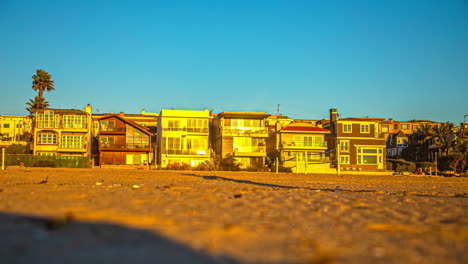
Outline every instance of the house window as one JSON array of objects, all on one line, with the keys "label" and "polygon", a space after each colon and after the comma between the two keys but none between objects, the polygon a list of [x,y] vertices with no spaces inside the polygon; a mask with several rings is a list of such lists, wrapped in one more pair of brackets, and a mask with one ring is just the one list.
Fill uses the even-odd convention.
[{"label": "house window", "polygon": [[180,138],[172,137],[168,137],[167,140],[167,150],[181,150],[182,148],[182,139]]},{"label": "house window", "polygon": [[57,135],[55,134],[39,134],[38,137],[38,144],[57,144]]},{"label": "house window", "polygon": [[398,129],[398,124],[394,124],[394,129]]},{"label": "house window", "polygon": [[350,147],[350,143],[349,140],[340,140],[340,151],[343,152],[349,152]]},{"label": "house window", "polygon": [[352,131],[352,124],[343,124],[343,132],[346,133],[351,133]]},{"label": "house window", "polygon": [[410,124],[401,124],[400,127],[401,129],[405,129],[405,130],[410,128],[409,125]]},{"label": "house window", "polygon": [[115,138],[113,137],[101,137],[100,139],[101,143],[101,146],[104,147],[114,147],[115,143]]},{"label": "house window", "polygon": [[382,163],[382,149],[380,148],[358,148],[357,159],[358,157],[358,164],[367,165],[376,165]]},{"label": "house window", "polygon": [[86,116],[82,115],[64,115],[63,118],[63,122],[64,128],[86,128],[86,122],[85,124]]},{"label": "house window", "polygon": [[361,124],[360,127],[360,132],[363,133],[369,133],[370,131],[370,125],[368,124]]},{"label": "house window", "polygon": [[176,131],[183,130],[182,126],[181,128],[181,124],[180,120],[168,120],[168,127],[163,129],[165,130],[172,131]]},{"label": "house window", "polygon": [[41,128],[58,128],[59,119],[59,115],[54,115],[54,112],[50,110],[45,110],[44,113],[38,114],[38,127]]},{"label": "house window", "polygon": [[38,152],[37,155],[42,156],[56,156],[56,153],[54,152]]},{"label": "house window", "polygon": [[384,133],[388,133],[389,131],[389,125],[382,125],[382,132]]},{"label": "house window", "polygon": [[348,155],[340,155],[340,164],[350,164],[350,156]]},{"label": "house window", "polygon": [[187,121],[187,131],[189,132],[208,133],[208,120],[200,119],[190,119],[188,120]]},{"label": "house window", "polygon": [[131,126],[127,125],[126,128],[126,144],[128,148],[149,148],[150,143],[149,145],[150,139],[149,141],[149,136],[138,129],[135,128]]},{"label": "house window", "polygon": [[3,128],[10,128],[10,124],[3,124]]},{"label": "house window", "polygon": [[115,126],[116,124],[115,120],[104,120],[106,121],[101,121],[101,126],[103,131],[113,131],[115,130]]},{"label": "house window", "polygon": [[80,135],[64,135],[63,137],[62,135],[62,140],[61,144],[62,148],[75,149],[85,148],[84,147],[84,136]]}]

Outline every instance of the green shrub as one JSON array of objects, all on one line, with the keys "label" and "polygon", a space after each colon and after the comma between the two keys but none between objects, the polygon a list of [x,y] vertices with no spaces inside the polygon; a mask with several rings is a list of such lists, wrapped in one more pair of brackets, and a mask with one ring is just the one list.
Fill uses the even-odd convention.
[{"label": "green shrub", "polygon": [[198,164],[195,168],[194,166],[193,170],[200,171],[207,171],[211,170],[211,166],[209,164],[205,163],[202,163]]},{"label": "green shrub", "polygon": [[393,170],[393,163],[389,162],[386,162],[386,166],[387,170]]},{"label": "green shrub", "polygon": [[54,161],[50,160],[40,160],[36,162],[33,165],[33,167],[56,167],[56,165]]},{"label": "green shrub", "polygon": [[233,155],[228,155],[224,158],[218,157],[215,159],[215,165],[218,170],[229,171],[239,171],[240,169],[240,165]]},{"label": "green shrub", "polygon": [[190,170],[191,168],[192,167],[188,164],[184,163],[174,163],[172,164],[168,164],[166,167],[167,170]]}]

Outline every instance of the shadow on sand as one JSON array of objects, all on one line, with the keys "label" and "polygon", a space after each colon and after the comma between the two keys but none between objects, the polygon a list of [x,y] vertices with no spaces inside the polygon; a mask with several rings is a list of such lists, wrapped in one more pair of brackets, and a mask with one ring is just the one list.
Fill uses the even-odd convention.
[{"label": "shadow on sand", "polygon": [[[267,183],[257,182],[246,180],[234,179],[225,177],[217,176],[208,176],[193,174],[181,174],[185,176],[197,177],[202,178],[208,180],[221,180],[228,181],[245,184],[249,184],[259,186],[283,189],[295,189],[315,191],[336,192],[362,193],[375,193],[378,191],[374,189],[354,189],[332,188],[316,188],[296,186],[290,186],[273,184]],[[462,194],[451,196],[444,194],[440,194],[434,195],[421,192],[413,192],[409,193],[403,190],[404,191],[383,191],[385,194],[390,195],[401,196],[410,195],[428,197],[441,197],[441,196],[453,198],[468,198],[467,194]]]},{"label": "shadow on sand", "polygon": [[73,220],[51,226],[51,219],[14,214],[0,213],[0,263],[68,263],[72,264],[79,263],[162,263],[237,263],[236,261],[223,257],[210,256],[169,240],[149,231],[111,224],[82,222]]}]

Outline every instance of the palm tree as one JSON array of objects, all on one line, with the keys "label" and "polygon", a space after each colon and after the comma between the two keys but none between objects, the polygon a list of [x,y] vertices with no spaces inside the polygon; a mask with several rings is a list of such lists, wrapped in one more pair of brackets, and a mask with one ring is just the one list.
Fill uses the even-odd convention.
[{"label": "palm tree", "polygon": [[42,69],[37,69],[36,74],[31,77],[33,78],[32,85],[33,90],[38,91],[38,96],[42,98],[43,98],[43,93],[44,91],[48,91],[55,90],[54,83],[50,74]]},{"label": "palm tree", "polygon": [[37,110],[47,108],[49,105],[49,103],[43,98],[39,96],[37,96],[33,99],[35,100],[31,99],[30,98],[29,102],[25,103],[29,106],[25,109],[28,111],[29,111],[31,117],[36,111],[37,113]]},{"label": "palm tree", "polygon": [[431,131],[431,135],[434,140],[434,145],[440,149],[443,154],[449,154],[450,150],[454,147],[455,139],[455,138],[452,132],[453,132],[454,128],[454,124],[452,123],[446,122],[448,123],[441,124],[433,127]]}]

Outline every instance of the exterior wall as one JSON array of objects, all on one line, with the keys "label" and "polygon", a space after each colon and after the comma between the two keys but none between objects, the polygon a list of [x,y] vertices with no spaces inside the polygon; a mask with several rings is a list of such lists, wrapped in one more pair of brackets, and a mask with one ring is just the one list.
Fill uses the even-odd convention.
[{"label": "exterior wall", "polygon": [[[91,131],[92,123],[90,114],[84,111],[78,110],[46,109],[36,112],[36,116],[34,132],[33,153],[35,155],[82,156],[90,156],[91,152]],[[82,138],[83,147],[74,147],[81,145],[81,143],[69,143],[65,145],[67,137],[69,139],[73,137]],[[41,134],[51,135],[51,136],[55,135],[55,140],[51,140],[45,143],[40,140]],[[53,113],[53,117],[52,124],[46,125],[44,113]],[[69,121],[65,126],[65,122],[68,117],[80,119],[72,122]],[[81,127],[82,122],[80,118],[84,118],[84,127]]]},{"label": "exterior wall", "polygon": [[31,118],[28,116],[3,115],[2,115],[0,118],[0,146],[8,146],[12,144],[27,144],[27,141],[22,138],[23,134],[27,132],[30,133],[32,132],[32,125],[31,127],[32,122]]},{"label": "exterior wall", "polygon": [[194,167],[202,163],[209,163],[211,160],[211,151],[209,137],[209,124],[212,113],[208,110],[200,111],[178,110],[162,110],[159,116],[158,123],[157,145],[158,147],[158,165],[164,168],[171,164],[179,163],[180,164],[187,164]]},{"label": "exterior wall", "polygon": [[[215,154],[223,158],[229,155],[233,155],[240,164],[242,169],[253,168],[259,169],[264,167],[267,155],[267,145],[266,140],[268,137],[268,129],[266,126],[266,118],[269,114],[263,113],[237,112],[224,112],[219,114],[213,119],[212,134],[212,143]],[[257,125],[239,125],[235,123],[239,121],[248,123],[251,122]]]},{"label": "exterior wall", "polygon": [[[99,165],[142,165],[147,164],[153,160],[153,153],[151,143],[151,135],[148,131],[144,131],[135,124],[125,118],[123,114],[101,118],[99,121],[99,131],[100,131],[98,139],[99,151]],[[138,142],[130,142],[128,131],[134,131],[142,136]]]},{"label": "exterior wall", "polygon": [[[384,171],[386,168],[386,141],[385,136],[381,131],[381,123],[384,119],[370,118],[358,118],[336,119],[336,115],[330,117],[331,122],[324,126],[333,132],[327,138],[328,143],[330,148],[335,150],[335,161],[335,168],[339,162],[341,170],[347,171]],[[340,144],[339,156],[336,152],[337,143]]]}]

